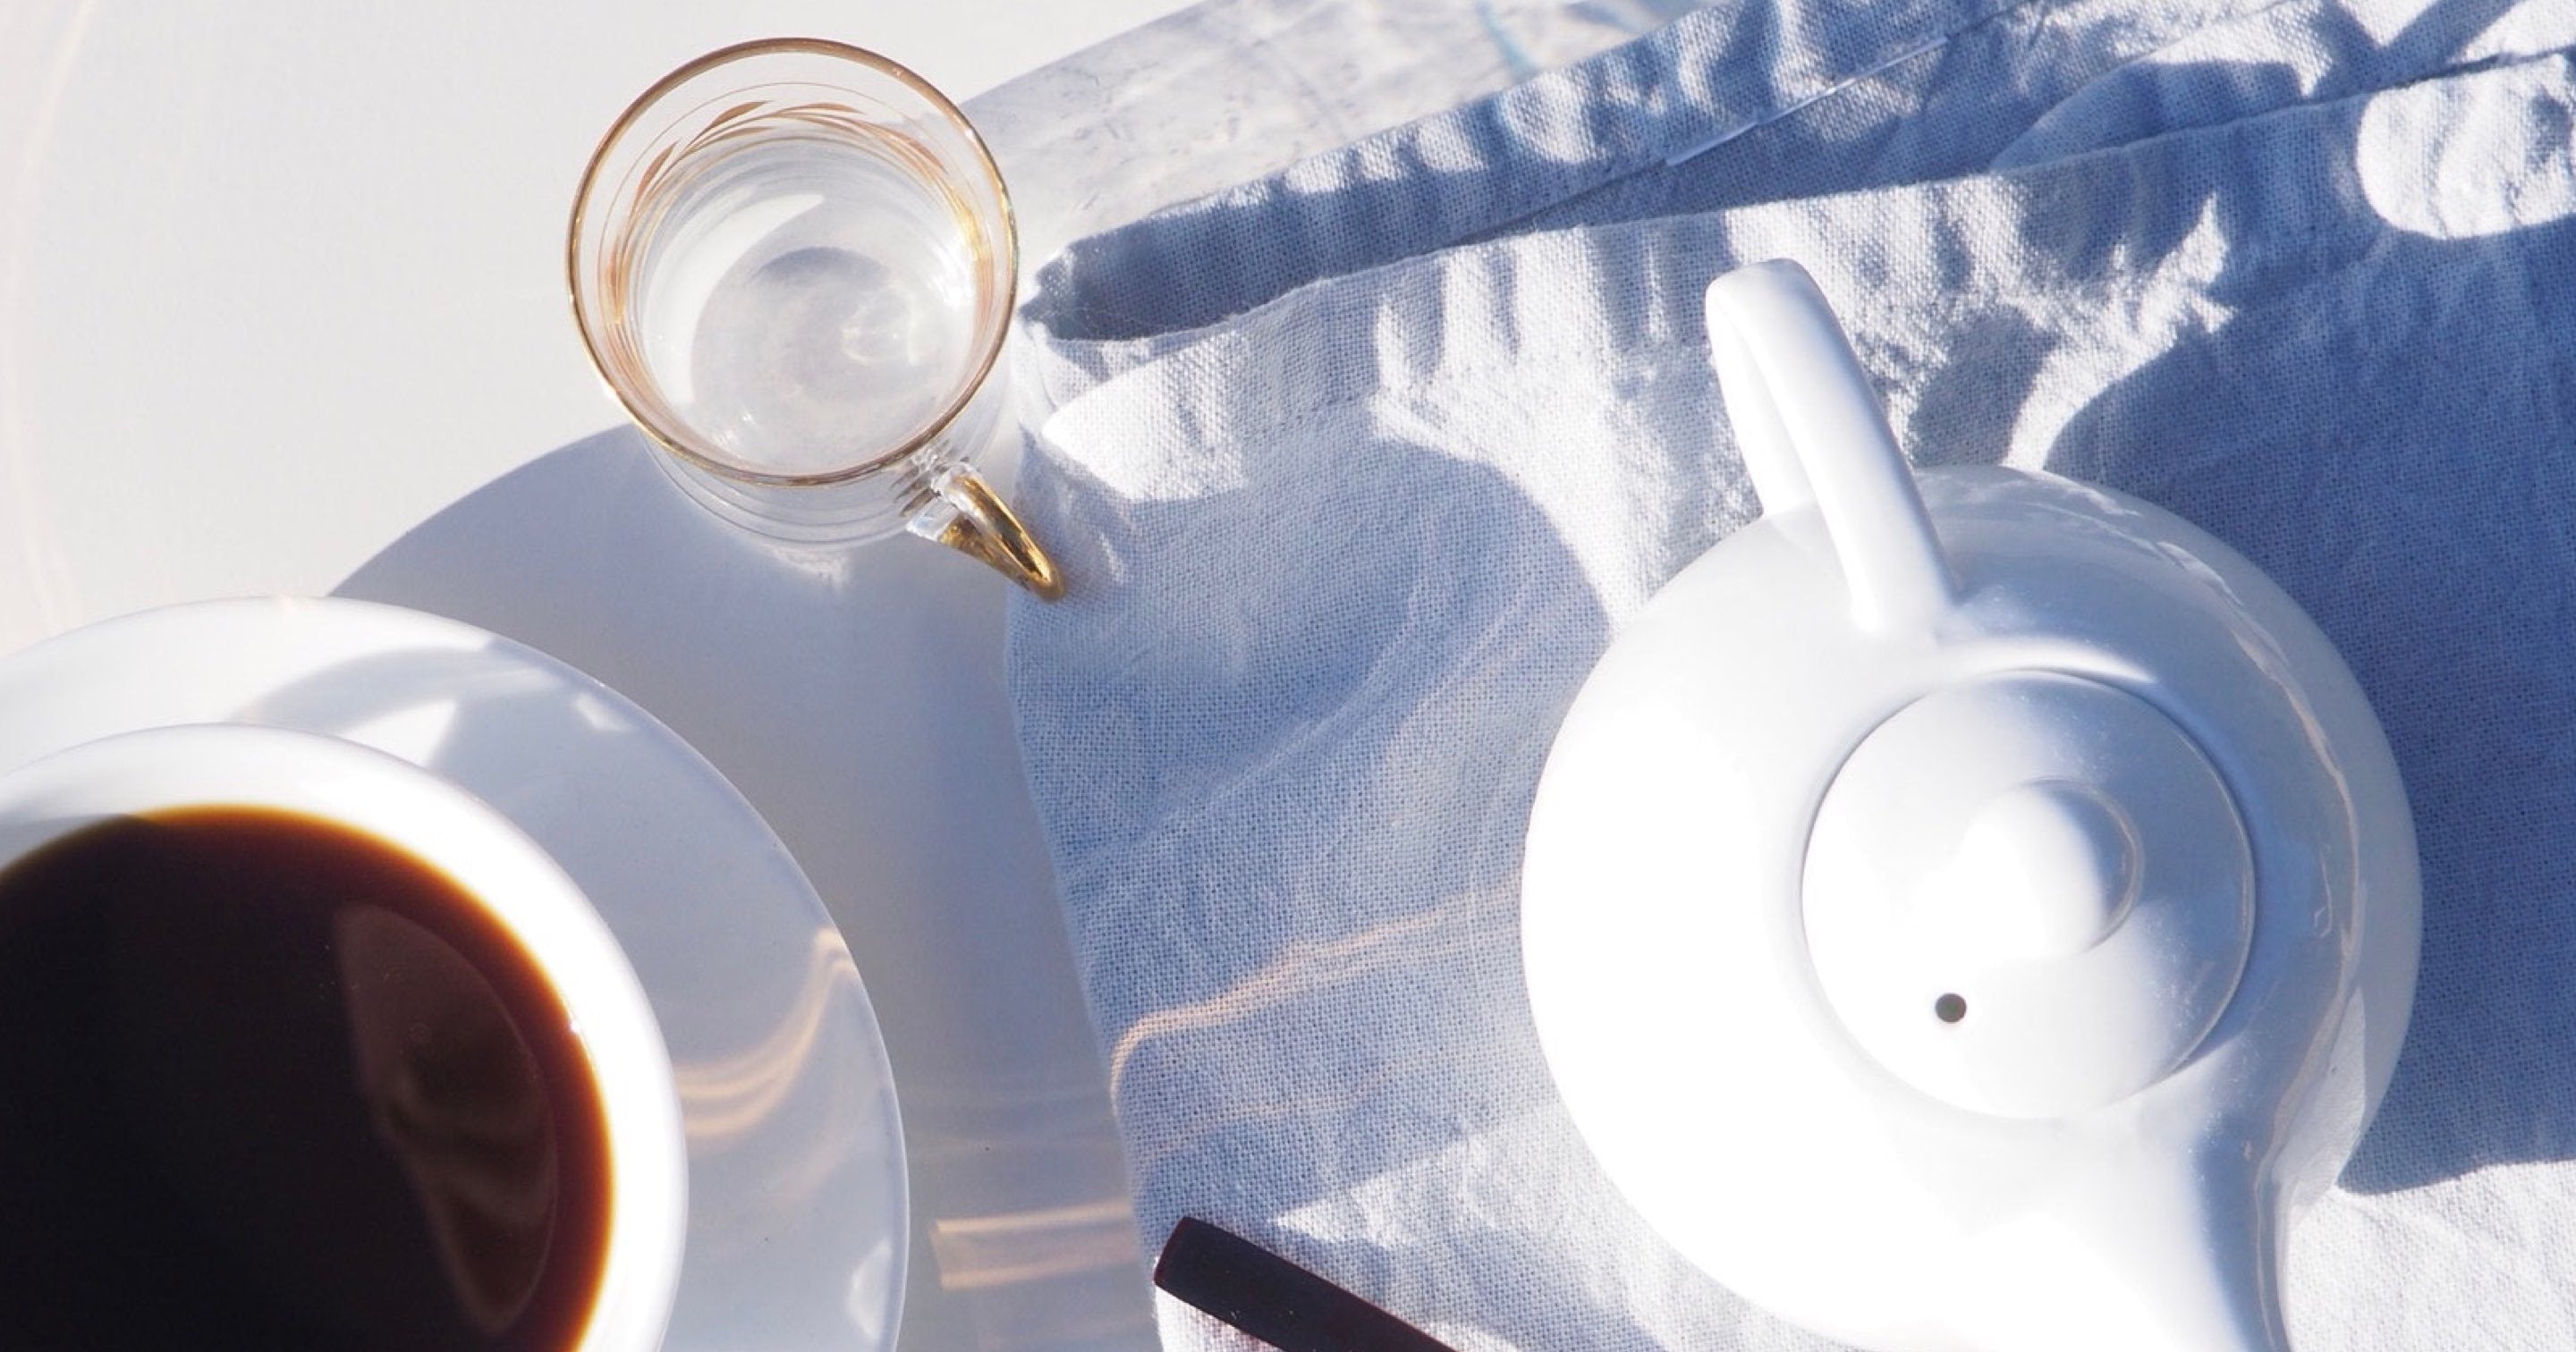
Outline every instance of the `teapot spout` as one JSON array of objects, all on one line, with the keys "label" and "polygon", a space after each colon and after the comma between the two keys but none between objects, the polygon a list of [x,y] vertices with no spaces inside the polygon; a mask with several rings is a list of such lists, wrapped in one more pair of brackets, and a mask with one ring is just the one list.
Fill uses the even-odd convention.
[{"label": "teapot spout", "polygon": [[1713,281],[1704,301],[1713,360],[1743,458],[1767,514],[1782,514],[1813,505],[1820,510],[1845,573],[1854,621],[1867,630],[1925,626],[1952,606],[1956,588],[1904,457],[1831,309],[1811,277],[1795,262],[1777,259],[1740,268]]},{"label": "teapot spout", "polygon": [[2290,1352],[2280,1298],[2278,1214],[2261,1185],[2240,1192],[2157,1168],[2140,1168],[2119,1179],[2104,1179],[2091,1196],[1988,1232],[1975,1241],[1977,1275],[1957,1287],[1960,1303],[1953,1327],[1979,1352],[2059,1352],[2076,1346],[2099,1352]]}]

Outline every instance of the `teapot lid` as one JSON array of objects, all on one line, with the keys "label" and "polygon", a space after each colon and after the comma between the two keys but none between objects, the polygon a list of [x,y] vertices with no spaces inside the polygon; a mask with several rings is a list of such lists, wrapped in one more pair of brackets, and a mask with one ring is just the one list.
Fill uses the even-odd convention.
[{"label": "teapot lid", "polygon": [[1924,696],[1874,729],[1845,762],[1824,794],[1805,852],[1802,897],[1807,943],[1825,997],[1857,1042],[1895,1077],[1960,1108],[2014,1117],[2057,1117],[2121,1099],[2164,1076],[2202,1040],[2228,1001],[2251,943],[2253,892],[2249,846],[2225,785],[2192,740],[2147,702],[2104,683],[2055,673],[2015,672],[1974,679]]}]

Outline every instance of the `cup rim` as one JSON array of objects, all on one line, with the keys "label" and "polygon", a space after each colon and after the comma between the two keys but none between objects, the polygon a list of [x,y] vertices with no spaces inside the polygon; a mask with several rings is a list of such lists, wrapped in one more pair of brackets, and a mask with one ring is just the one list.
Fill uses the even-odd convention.
[{"label": "cup rim", "polygon": [[[572,1346],[582,1352],[615,1352],[653,1346],[664,1332],[676,1297],[687,1214],[688,1164],[675,1071],[653,1007],[619,941],[579,885],[543,847],[489,803],[435,772],[370,747],[330,735],[259,724],[193,723],[115,732],[0,770],[0,820],[48,801],[72,803],[60,818],[34,818],[35,834],[0,846],[0,873],[85,828],[119,817],[224,805],[307,815],[371,838],[457,880],[497,924],[540,961],[580,1032],[599,1097],[611,1197],[597,1281]],[[449,827],[480,843],[470,872],[514,874],[545,898],[535,909],[506,910],[484,889],[468,885],[427,838]],[[333,794],[352,779],[375,780],[384,794]],[[604,1038],[623,1059],[614,1069],[592,1056]],[[416,829],[411,812],[425,807],[445,825]],[[555,966],[568,953],[585,959],[577,968]],[[242,769],[205,769],[225,756]]]},{"label": "cup rim", "polygon": [[[654,442],[696,468],[728,480],[767,487],[819,487],[858,480],[908,460],[940,439],[985,387],[1007,339],[1017,301],[1019,262],[1015,211],[1007,183],[982,136],[953,100],[907,67],[876,52],[836,40],[811,37],[776,37],[739,42],[707,52],[670,71],[629,102],[596,143],[579,180],[566,233],[565,270],[567,297],[588,361],[630,418]],[[969,374],[947,404],[902,443],[860,463],[820,471],[782,472],[753,469],[696,447],[686,429],[667,427],[633,397],[611,371],[582,303],[581,242],[599,177],[611,150],[631,131],[646,110],[677,88],[706,73],[737,62],[783,54],[807,54],[848,61],[894,79],[960,130],[994,189],[1000,215],[1001,318],[982,345]]]}]

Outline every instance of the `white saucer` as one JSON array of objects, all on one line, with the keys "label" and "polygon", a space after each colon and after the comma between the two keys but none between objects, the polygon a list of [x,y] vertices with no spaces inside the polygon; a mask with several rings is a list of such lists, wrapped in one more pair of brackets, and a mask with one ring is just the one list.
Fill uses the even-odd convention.
[{"label": "white saucer", "polygon": [[690,1166],[689,1236],[666,1348],[889,1349],[894,1344],[908,1253],[906,1172],[893,1081],[875,1016],[842,938],[802,872],[740,794],[677,736],[611,689],[536,651],[467,625],[395,607],[348,600],[257,599],[187,604],[94,624],[0,660],[0,769],[112,733],[185,723],[249,723],[334,735],[403,757],[473,792],[534,837],[582,887],[626,949],[663,1027],[679,1083]]}]

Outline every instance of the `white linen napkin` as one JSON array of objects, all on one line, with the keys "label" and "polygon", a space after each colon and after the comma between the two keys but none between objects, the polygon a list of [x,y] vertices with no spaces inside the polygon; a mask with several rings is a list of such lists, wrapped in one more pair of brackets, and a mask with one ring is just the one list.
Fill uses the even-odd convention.
[{"label": "white linen napkin", "polygon": [[[1126,1143],[1148,1250],[1190,1213],[1272,1246],[1465,1349],[1810,1349],[1825,1346],[1741,1302],[1661,1245],[1596,1171],[1554,1097],[1521,991],[1515,881],[1530,791],[1564,705],[1604,645],[1658,585],[1754,511],[1705,360],[1698,298],[1717,272],[1765,256],[1804,262],[1835,304],[1916,460],[2037,466],[2146,497],[2216,533],[2273,573],[2342,648],[2389,730],[2416,812],[2426,887],[2425,959],[2415,1022],[2390,1098],[2340,1186],[2295,1236],[2286,1287],[2301,1350],[2576,1347],[2576,723],[2576,8],[2557,0],[2079,0],[2055,6],[1936,0],[1869,6],[1737,0],[1578,65],[1069,247],[1023,313],[1053,403],[1017,495],[1071,579],[1065,602],[1013,606],[1009,670],[1021,738]],[[1175,1350],[1240,1345],[1214,1322],[1165,1302],[1160,1327]]]}]

